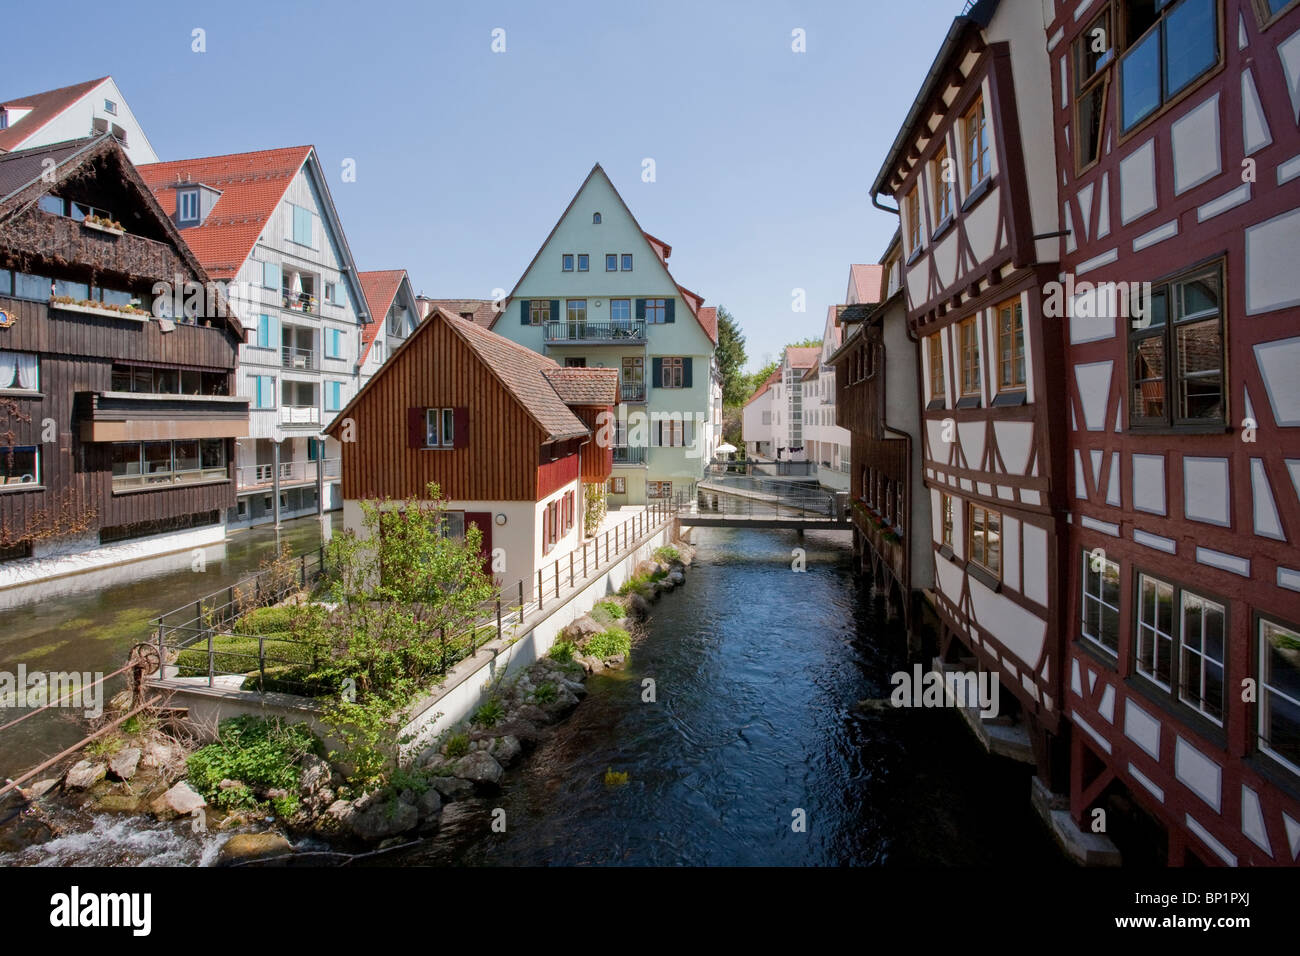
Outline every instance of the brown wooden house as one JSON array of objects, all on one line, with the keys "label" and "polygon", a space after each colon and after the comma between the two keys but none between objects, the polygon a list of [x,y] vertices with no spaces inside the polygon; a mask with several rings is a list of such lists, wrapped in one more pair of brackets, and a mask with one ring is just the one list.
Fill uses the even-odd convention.
[{"label": "brown wooden house", "polygon": [[362,502],[427,497],[427,485],[435,481],[451,513],[451,533],[477,524],[499,583],[531,580],[538,567],[555,561],[581,544],[587,485],[602,485],[612,472],[613,410],[618,401],[618,372],[614,369],[563,368],[554,361],[438,307],[431,313],[337,417],[328,432],[341,441],[345,528],[363,531]]},{"label": "brown wooden house", "polygon": [[247,401],[232,397],[232,379],[242,328],[111,135],[0,155],[0,588],[82,568],[223,540],[225,511],[234,504],[233,441],[247,425]]}]

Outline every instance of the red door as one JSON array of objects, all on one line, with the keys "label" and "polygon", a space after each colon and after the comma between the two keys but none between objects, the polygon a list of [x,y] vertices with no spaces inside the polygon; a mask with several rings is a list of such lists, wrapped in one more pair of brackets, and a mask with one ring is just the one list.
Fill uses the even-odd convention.
[{"label": "red door", "polygon": [[477,525],[482,534],[481,552],[484,557],[484,570],[490,577],[492,573],[492,514],[488,512],[468,512],[466,516],[466,525],[467,529],[471,524]]}]

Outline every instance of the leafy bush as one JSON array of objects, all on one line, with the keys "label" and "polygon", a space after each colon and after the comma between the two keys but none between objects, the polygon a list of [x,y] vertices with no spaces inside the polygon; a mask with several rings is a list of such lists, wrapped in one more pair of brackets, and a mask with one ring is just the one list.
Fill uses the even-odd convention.
[{"label": "leafy bush", "polygon": [[446,756],[453,759],[461,757],[469,752],[469,739],[467,734],[463,733],[456,733],[448,737],[446,744]]},{"label": "leafy bush", "polygon": [[[629,578],[619,589],[617,593],[621,596],[626,596],[632,593],[636,593],[648,600],[653,597],[654,591],[652,583],[656,578],[648,573],[638,573]],[[663,572],[659,572],[661,577]]]},{"label": "leafy bush", "polygon": [[592,656],[605,659],[621,654],[625,655],[629,653],[631,648],[631,636],[627,630],[617,627],[612,627],[601,633],[593,636],[588,639],[584,646],[586,653]]},{"label": "leafy bush", "polygon": [[[273,810],[284,817],[296,813],[302,756],[319,750],[319,745],[306,723],[284,724],[279,721],[246,715],[222,721],[218,728],[218,739],[195,752],[187,760],[187,778],[199,794],[223,807],[256,806],[255,790],[286,789],[289,796],[274,801]],[[242,786],[221,790],[220,782],[227,779],[240,782]]]},{"label": "leafy bush", "polygon": [[502,702],[494,697],[484,702],[475,713],[471,719],[472,723],[485,728],[492,728],[503,719],[506,711]]},{"label": "leafy bush", "polygon": [[655,550],[653,553],[654,558],[661,562],[670,564],[675,563],[680,561],[681,557],[680,551],[675,547],[670,545],[665,545]]},{"label": "leafy bush", "polygon": [[604,600],[597,603],[592,611],[599,611],[612,620],[619,620],[625,618],[627,613],[626,610],[621,603],[613,600]]},{"label": "leafy bush", "polygon": [[561,663],[568,663],[573,661],[574,654],[576,647],[574,643],[570,641],[557,641],[549,650],[548,655],[551,659]]},{"label": "leafy bush", "polygon": [[533,696],[536,701],[542,704],[546,704],[554,702],[558,697],[558,691],[556,687],[553,683],[547,682],[538,686],[534,691]]}]

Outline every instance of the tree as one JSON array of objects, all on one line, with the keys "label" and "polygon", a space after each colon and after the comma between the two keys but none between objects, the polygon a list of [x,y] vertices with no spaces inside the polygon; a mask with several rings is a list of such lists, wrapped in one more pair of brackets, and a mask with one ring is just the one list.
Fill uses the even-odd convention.
[{"label": "tree", "polygon": [[747,360],[744,338],[734,317],[724,306],[719,306],[717,310],[719,340],[716,353],[719,370],[722,378],[723,405],[740,405],[748,396],[746,389],[748,379],[741,370]]}]

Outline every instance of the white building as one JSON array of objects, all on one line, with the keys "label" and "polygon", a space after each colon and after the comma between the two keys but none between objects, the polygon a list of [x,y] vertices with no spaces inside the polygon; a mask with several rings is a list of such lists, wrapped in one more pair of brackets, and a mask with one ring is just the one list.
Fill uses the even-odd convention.
[{"label": "white building", "polygon": [[157,162],[158,158],[144,132],[111,76],[100,78],[53,90],[7,100],[0,104],[0,153],[49,145],[111,132],[123,146],[129,159],[136,165]]},{"label": "white building", "polygon": [[362,341],[359,365],[360,382],[363,386],[402,343],[410,336],[421,321],[421,308],[413,292],[406,269],[363,272],[358,275],[367,302],[370,321],[362,328]]}]

